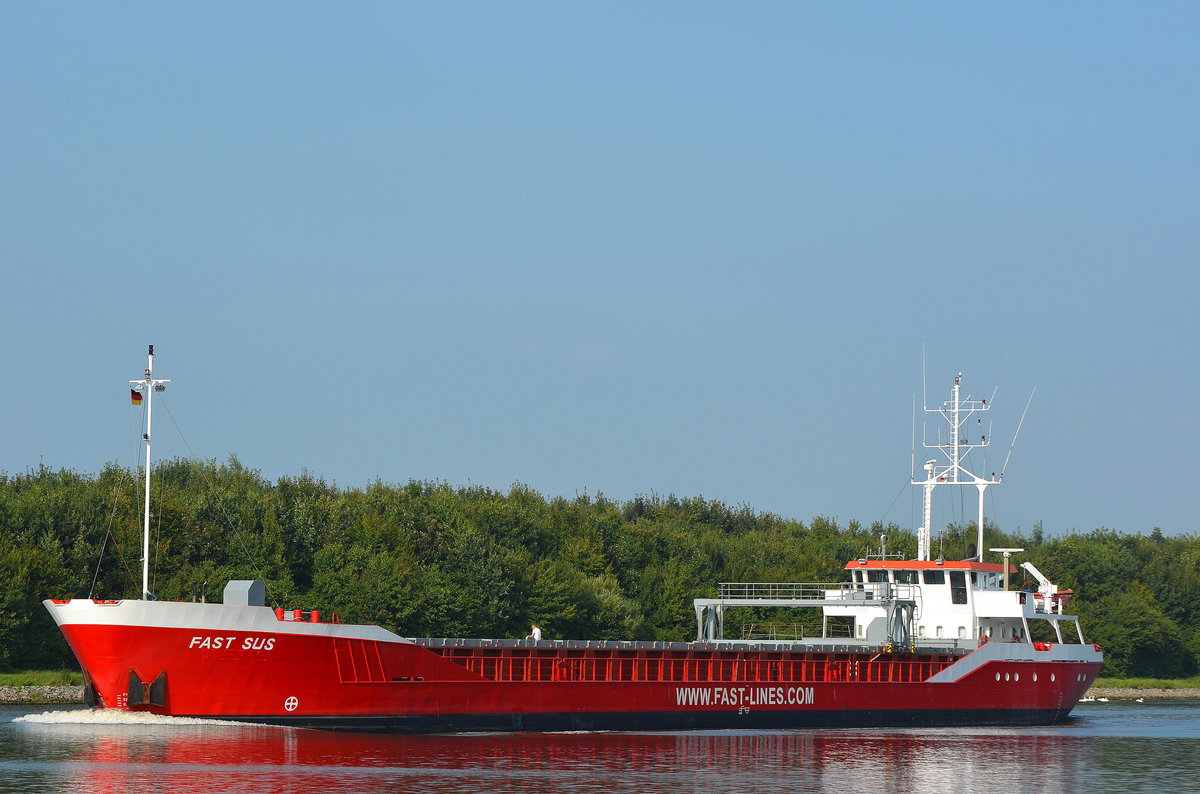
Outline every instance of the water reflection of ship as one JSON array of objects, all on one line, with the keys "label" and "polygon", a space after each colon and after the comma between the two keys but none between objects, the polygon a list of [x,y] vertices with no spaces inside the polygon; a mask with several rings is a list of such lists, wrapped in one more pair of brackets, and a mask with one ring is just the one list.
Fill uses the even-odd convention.
[{"label": "water reflection of ship", "polygon": [[[964,779],[973,781],[972,791],[994,791],[1005,785],[1019,785],[1021,792],[1062,792],[1062,780],[1084,780],[1087,767],[1092,763],[1093,744],[1057,734],[1029,734],[1007,729],[982,729],[976,732],[959,729],[913,730],[880,733],[840,730],[809,733],[772,733],[738,736],[704,735],[678,737],[681,766],[746,775],[748,779],[787,779],[796,784],[796,769],[803,769],[803,779],[812,781],[812,790],[829,791],[853,785],[857,790],[884,792],[950,791],[962,787]],[[1054,780],[1030,780],[1030,770],[1055,769]]]},{"label": "water reflection of ship", "polygon": [[[573,734],[391,735],[328,732],[248,726],[111,726],[58,724],[31,726],[36,740],[74,758],[72,788],[121,792],[149,782],[168,782],[176,792],[222,789],[267,790],[278,784],[296,792],[327,787],[422,787],[426,792],[461,791],[470,785],[520,791],[570,788],[575,791],[606,791],[638,785],[701,789],[706,781],[723,790],[764,791],[783,785],[821,790],[849,786],[884,792],[947,790],[967,779],[985,782],[979,790],[996,790],[996,784],[1020,783],[1023,792],[1057,791],[1062,779],[1085,779],[1094,744],[1058,734],[1031,734],[1002,729],[982,731],[943,730],[870,733],[857,731],[654,734],[605,733]],[[1029,776],[1029,769],[1055,768],[1057,774],[1043,785]]]}]

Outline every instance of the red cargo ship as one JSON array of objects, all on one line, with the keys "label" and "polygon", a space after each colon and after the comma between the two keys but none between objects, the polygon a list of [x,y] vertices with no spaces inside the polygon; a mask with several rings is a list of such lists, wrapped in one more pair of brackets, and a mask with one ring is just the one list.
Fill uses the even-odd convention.
[{"label": "red cargo ship", "polygon": [[[98,706],[173,715],[328,728],[417,732],[554,730],[618,730],[1048,724],[1065,718],[1101,669],[1100,648],[1085,643],[1076,618],[1062,612],[1070,593],[1061,593],[1028,562],[1024,566],[1041,583],[1037,592],[1008,590],[1009,549],[1001,563],[928,559],[933,488],[948,484],[978,488],[981,526],[983,493],[993,483],[968,472],[965,457],[973,446],[959,434],[967,418],[988,408],[985,402],[961,398],[959,375],[950,400],[936,410],[952,424],[953,443],[925,445],[940,450],[947,460],[925,464],[925,521],[918,533],[918,560],[899,561],[882,554],[847,563],[848,581],[835,584],[722,584],[718,598],[696,599],[697,637],[693,642],[630,642],[559,640],[408,639],[376,626],[322,621],[319,613],[269,608],[261,581],[230,581],[221,604],[150,600],[143,567],[143,599],[111,601],[80,599],[45,601],[84,670],[89,701]],[[736,639],[723,638],[725,611],[745,607],[787,607],[821,614],[820,631],[809,637],[785,638],[777,626]],[[153,347],[144,379],[130,383],[147,398],[147,471],[152,397],[166,381],[152,379]],[[1041,622],[1054,640],[1030,642],[1032,624]]]}]

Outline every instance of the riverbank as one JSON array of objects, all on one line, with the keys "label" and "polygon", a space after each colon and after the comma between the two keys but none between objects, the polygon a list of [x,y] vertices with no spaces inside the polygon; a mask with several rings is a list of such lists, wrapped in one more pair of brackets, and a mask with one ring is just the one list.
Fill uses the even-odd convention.
[{"label": "riverbank", "polygon": [[[83,686],[0,686],[0,704],[7,705],[25,704],[36,705],[65,704],[82,704],[84,700]],[[1091,687],[1084,697],[1097,699],[1106,698],[1110,700],[1165,699],[1200,700],[1200,689],[1192,688],[1182,688],[1170,689],[1163,688],[1103,687]]]}]

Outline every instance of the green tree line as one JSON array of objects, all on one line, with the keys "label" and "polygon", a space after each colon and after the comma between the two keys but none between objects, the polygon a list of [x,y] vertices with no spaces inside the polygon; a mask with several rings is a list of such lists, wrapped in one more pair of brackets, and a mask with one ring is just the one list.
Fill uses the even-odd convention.
[{"label": "green tree line", "polygon": [[[547,498],[518,483],[507,492],[435,482],[374,483],[365,488],[341,488],[306,473],[270,482],[232,457],[228,462],[175,460],[156,465],[152,481],[151,593],[164,600],[219,599],[225,582],[234,578],[263,578],[272,606],[336,611],[342,621],[376,623],[405,636],[520,637],[536,622],[550,638],[689,640],[696,632],[692,598],[716,595],[718,582],[841,582],[845,561],[878,552],[880,533],[888,534],[888,551],[910,558],[915,554],[915,536],[893,525],[846,523],[820,516],[806,523],[697,497],[639,496],[621,504],[598,495]],[[40,602],[46,597],[136,598],[141,588],[141,484],[138,473],[111,464],[96,476],[46,468],[0,477],[0,670],[70,668],[73,657]],[[985,525],[985,546],[1025,547],[1013,562],[1029,559],[1062,588],[1073,588],[1086,637],[1106,649],[1108,676],[1179,677],[1196,673],[1200,659],[1200,537],[1129,534],[1103,529],[1048,539],[1037,526],[1029,537]],[[974,541],[974,525],[949,525],[939,538],[948,558]],[[770,620],[776,615],[750,612],[727,618],[726,636],[738,636],[742,621]]]}]

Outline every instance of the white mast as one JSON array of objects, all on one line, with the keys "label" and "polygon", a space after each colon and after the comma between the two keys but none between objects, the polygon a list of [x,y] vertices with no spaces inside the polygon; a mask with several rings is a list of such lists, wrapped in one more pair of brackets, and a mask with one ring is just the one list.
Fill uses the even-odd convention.
[{"label": "white mast", "polygon": [[980,433],[977,442],[967,436],[965,425],[972,416],[991,409],[986,400],[963,399],[961,393],[962,372],[955,377],[951,399],[938,408],[923,407],[927,413],[940,413],[950,426],[951,437],[948,442],[932,444],[923,441],[923,447],[940,450],[947,460],[940,465],[936,459],[925,462],[926,479],[922,481],[913,480],[913,484],[924,486],[923,523],[918,532],[918,560],[929,560],[932,529],[932,495],[934,488],[940,485],[976,486],[978,493],[978,516],[976,554],[979,561],[983,559],[984,498],[987,486],[1002,483],[994,476],[989,480],[976,475],[965,466],[965,459],[973,448],[989,446],[987,434]]},{"label": "white mast", "polygon": [[146,428],[143,438],[146,448],[144,516],[143,533],[142,586],[142,599],[147,601],[151,598],[148,585],[149,573],[150,504],[151,444],[152,409],[153,393],[164,391],[169,379],[153,379],[152,375],[154,355],[154,345],[148,345],[148,361],[144,379],[130,381],[131,389],[144,395],[146,402]]}]

